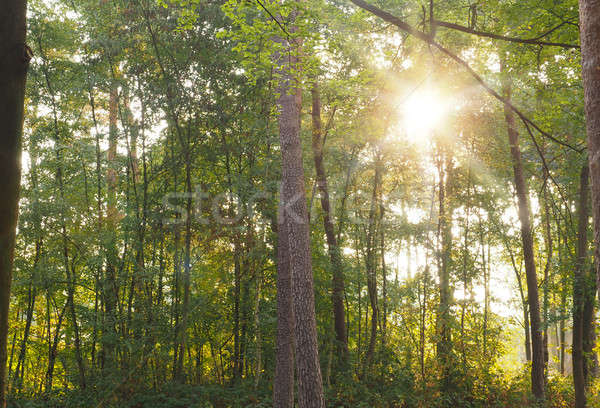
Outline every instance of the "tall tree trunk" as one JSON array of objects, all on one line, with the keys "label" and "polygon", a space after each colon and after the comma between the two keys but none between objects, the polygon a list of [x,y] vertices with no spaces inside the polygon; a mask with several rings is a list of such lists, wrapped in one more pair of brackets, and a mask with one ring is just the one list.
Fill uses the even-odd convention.
[{"label": "tall tree trunk", "polygon": [[185,242],[183,286],[183,298],[181,314],[181,321],[179,329],[179,353],[178,365],[176,371],[176,376],[179,381],[183,381],[184,352],[186,348],[187,340],[187,331],[189,314],[190,302],[191,268],[191,260],[192,210],[193,201],[192,198],[192,184],[191,167],[190,136],[188,131],[186,135],[186,145],[181,147],[185,152],[185,160],[186,176],[185,180],[186,192]]},{"label": "tall tree trunk", "polygon": [[[600,72],[598,68],[600,64],[600,0],[580,0],[580,21],[583,81],[585,96],[585,107],[587,127],[587,138],[589,167],[591,184],[592,208],[592,214],[594,222],[594,242],[595,246],[594,271],[590,274],[597,279],[596,290],[600,287]],[[584,340],[584,348],[592,350],[594,340],[594,331],[590,324],[584,330],[584,336],[589,332],[589,341]],[[585,297],[591,300],[586,303],[588,309],[586,314],[592,321],[593,311],[593,299],[596,294],[589,294]],[[594,356],[592,371],[595,374],[598,357]]]},{"label": "tall tree trunk", "polygon": [[480,233],[480,241],[482,260],[482,267],[484,286],[484,300],[483,323],[483,353],[484,359],[487,358],[488,348],[488,331],[489,309],[489,300],[488,269],[489,258],[490,257],[486,258],[485,249],[485,245],[483,228],[481,226]]},{"label": "tall tree trunk", "polygon": [[464,232],[462,254],[462,272],[463,298],[461,304],[461,329],[460,333],[462,361],[462,370],[465,375],[467,371],[467,361],[465,331],[465,323],[467,300],[467,292],[469,285],[468,269],[469,249],[470,216],[471,212],[471,164],[469,163],[467,178],[467,190],[466,203]]},{"label": "tall tree trunk", "polygon": [[290,256],[289,250],[287,228],[286,224],[281,219],[277,229],[278,235],[277,252],[278,250],[277,265],[277,319],[276,360],[273,390],[273,408],[293,408],[294,404],[294,315],[292,295],[292,282]]},{"label": "tall tree trunk", "polygon": [[379,314],[377,298],[377,238],[377,226],[380,194],[382,171],[382,160],[380,156],[380,152],[376,151],[375,170],[367,230],[367,238],[365,262],[366,268],[368,294],[371,307],[371,315],[370,334],[368,347],[365,358],[365,364],[363,368],[365,374],[372,363],[374,354],[377,335],[378,318]]},{"label": "tall tree trunk", "polygon": [[0,5],[0,53],[3,57],[0,61],[0,120],[2,126],[0,133],[0,173],[3,179],[0,189],[2,200],[0,200],[0,408],[4,408],[6,404],[6,388],[7,384],[6,371],[9,309],[18,209],[21,175],[21,145],[24,115],[24,103],[26,78],[31,52],[25,44],[26,38],[26,0],[4,0]]},{"label": "tall tree trunk", "polygon": [[117,366],[117,352],[116,354],[118,332],[117,328],[118,320],[118,311],[117,262],[116,230],[118,221],[117,198],[117,183],[118,173],[116,161],[118,132],[117,124],[118,112],[118,91],[116,82],[112,81],[109,93],[109,142],[107,154],[108,167],[106,173],[107,195],[106,225],[104,246],[106,253],[106,266],[103,287],[105,315],[103,333],[103,368],[112,372]]},{"label": "tall tree trunk", "polygon": [[452,378],[452,363],[451,314],[452,292],[450,286],[450,270],[452,239],[452,209],[450,203],[450,199],[452,187],[452,158],[447,147],[443,146],[440,153],[439,172],[439,218],[438,233],[441,239],[439,266],[439,294],[440,298],[438,307],[437,328],[437,355],[442,371],[442,389],[447,392],[451,388]]},{"label": "tall tree trunk", "polygon": [[529,318],[528,303],[526,297],[524,293],[522,276],[520,267],[517,267],[517,265],[513,251],[510,245],[507,241],[503,235],[505,246],[510,255],[512,265],[515,273],[521,301],[523,316],[523,323],[525,338],[525,354],[527,362],[531,362],[531,350],[530,327]]},{"label": "tall tree trunk", "polygon": [[[67,285],[67,303],[71,321],[73,328],[75,352],[79,373],[79,384],[81,388],[85,388],[86,384],[85,379],[85,371],[81,349],[81,343],[74,300],[75,288],[75,269],[71,267],[70,262],[68,239],[69,239],[66,222],[66,210],[63,206],[60,216],[62,243],[62,247],[63,263]],[[58,165],[56,172],[56,181],[58,186],[61,203],[66,203],[64,191],[63,170],[63,158],[61,146],[64,144],[60,136],[57,118],[57,113],[55,109],[54,113],[56,132],[55,146],[56,150],[56,157]]]},{"label": "tall tree trunk", "polygon": [[547,257],[544,269],[543,298],[543,318],[544,326],[543,339],[544,351],[545,373],[545,381],[548,382],[548,367],[549,361],[548,332],[550,325],[549,321],[550,305],[550,290],[552,275],[550,275],[554,249],[553,250],[553,243],[552,232],[550,218],[548,191],[546,186],[549,178],[548,170],[544,168],[543,208],[544,228],[545,237],[544,238]]},{"label": "tall tree trunk", "polygon": [[58,316],[54,336],[51,342],[52,336],[50,328],[50,322],[51,318],[50,311],[50,299],[48,299],[47,314],[48,312],[48,342],[49,348],[48,361],[45,379],[45,390],[47,393],[51,392],[53,384],[53,377],[59,341],[61,334],[61,329],[65,311],[66,311],[68,304],[68,300],[64,305]]},{"label": "tall tree trunk", "polygon": [[[585,106],[587,130],[587,136],[588,158],[589,162],[592,200],[592,212],[594,223],[595,263],[597,272],[600,268],[600,72],[598,68],[600,64],[600,0],[580,0],[579,2],[583,84],[585,96]],[[600,279],[600,273],[596,273],[598,279]],[[597,286],[600,287],[600,281]]]},{"label": "tall tree trunk", "polygon": [[575,393],[575,404],[576,408],[582,408],[586,406],[585,383],[584,326],[584,311],[586,288],[586,278],[585,274],[588,249],[588,242],[587,237],[589,213],[588,202],[589,186],[588,188],[589,170],[585,165],[581,172],[580,184],[578,228],[577,263],[574,271],[573,288],[573,328],[572,351],[573,377]]},{"label": "tall tree trunk", "polygon": [[234,383],[238,378],[241,370],[240,355],[240,310],[241,288],[241,260],[240,262],[241,253],[240,242],[236,242],[234,252],[234,293],[233,318],[234,322],[233,333],[234,344],[233,361],[233,377]]},{"label": "tall tree trunk", "polygon": [[254,390],[256,391],[260,383],[263,368],[262,351],[262,334],[260,318],[260,303],[262,288],[263,275],[260,269],[257,272],[255,294],[256,296],[254,308],[254,319],[255,341],[256,355],[255,359]]},{"label": "tall tree trunk", "polygon": [[598,365],[598,360],[597,355],[594,351],[596,344],[596,325],[595,321],[596,305],[596,293],[597,289],[596,280],[596,271],[594,266],[586,267],[586,269],[584,293],[583,318],[583,351],[585,359],[584,370],[584,374],[586,386],[588,386],[593,378],[597,375]]},{"label": "tall tree trunk", "polygon": [[[594,274],[597,280],[596,288],[600,288],[600,151],[600,72],[598,68],[600,64],[600,0],[580,0],[580,24],[583,82],[585,97],[585,106],[587,130],[587,141],[592,200],[592,214],[594,222],[594,243],[595,247],[594,256]],[[589,330],[589,334],[593,335],[593,331]],[[590,311],[590,315],[594,313]]]},{"label": "tall tree trunk", "polygon": [[387,271],[385,259],[385,236],[384,219],[385,211],[383,203],[383,200],[380,200],[380,213],[379,218],[380,229],[379,233],[380,237],[380,253],[381,259],[382,293],[381,334],[381,338],[382,346],[385,346],[386,342],[387,322],[388,309],[387,298]]},{"label": "tall tree trunk", "polygon": [[[300,121],[301,91],[295,83],[293,71],[299,68],[298,59],[294,55],[298,44],[284,43],[285,51],[276,58],[280,78],[280,96],[278,100],[279,116],[279,131],[282,159],[282,173],[281,216],[287,227],[288,243],[291,264],[293,301],[295,322],[295,353],[298,389],[298,402],[300,408],[324,408],[324,398],[318,349],[311,252],[302,155],[302,145],[300,137]],[[295,258],[291,260],[292,253]]]},{"label": "tall tree trunk", "polygon": [[[545,399],[544,363],[544,352],[540,312],[538,285],[533,245],[533,238],[531,222],[531,212],[529,203],[528,190],[525,180],[519,142],[519,136],[516,126],[513,112],[509,106],[505,105],[504,110],[508,131],[509,140],[514,172],[514,178],[519,210],[519,217],[521,225],[521,236],[524,256],[530,318],[532,347],[532,363],[531,374],[533,395],[539,402]],[[505,97],[509,102],[511,95],[511,86],[507,78],[503,84]]]},{"label": "tall tree trunk", "polygon": [[337,240],[332,219],[328,186],[326,174],[323,162],[323,149],[324,141],[323,128],[321,118],[321,102],[318,84],[314,83],[312,91],[312,123],[313,127],[312,142],[312,147],[316,172],[316,181],[320,194],[321,205],[323,212],[323,220],[330,259],[332,271],[332,299],[334,319],[334,325],[336,336],[336,347],[343,367],[347,361],[348,350],[344,301],[345,286],[341,253]]}]

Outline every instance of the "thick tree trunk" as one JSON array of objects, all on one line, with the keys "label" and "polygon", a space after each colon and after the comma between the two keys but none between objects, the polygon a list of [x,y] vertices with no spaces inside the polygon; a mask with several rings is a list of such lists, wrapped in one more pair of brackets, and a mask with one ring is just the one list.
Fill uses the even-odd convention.
[{"label": "thick tree trunk", "polygon": [[598,360],[597,355],[594,351],[596,344],[596,325],[595,321],[596,305],[596,293],[597,289],[596,282],[596,271],[594,266],[585,268],[587,272],[585,278],[585,286],[583,312],[583,350],[585,359],[584,370],[584,375],[586,386],[590,384],[592,379],[597,375],[598,365]]},{"label": "thick tree trunk", "polygon": [[3,179],[0,188],[2,199],[0,203],[0,408],[6,407],[6,372],[9,307],[16,232],[21,175],[21,147],[24,113],[24,104],[26,77],[31,51],[25,44],[26,38],[26,0],[3,0],[0,4],[0,81],[0,157],[0,173]]},{"label": "thick tree trunk", "polygon": [[287,228],[285,222],[280,222],[278,226],[278,239],[277,278],[277,319],[276,360],[273,389],[274,393],[273,402],[274,408],[293,408],[294,401],[294,316],[292,294],[292,280]]},{"label": "thick tree trunk", "polygon": [[[585,106],[587,129],[587,141],[592,199],[592,212],[594,223],[595,263],[598,272],[600,264],[600,68],[600,20],[600,0],[580,0],[580,27],[583,83],[585,96]],[[600,279],[600,274],[597,272],[597,279]]]},{"label": "thick tree trunk", "polygon": [[293,302],[295,323],[295,354],[298,389],[298,403],[300,408],[324,408],[324,399],[318,349],[310,240],[300,133],[300,119],[301,91],[294,83],[293,70],[298,68],[297,59],[293,54],[297,45],[286,42],[284,45],[286,49],[276,60],[280,77],[280,96],[278,101],[279,117],[279,130],[282,159],[282,193],[280,197],[280,217],[287,227],[288,245],[291,265]]},{"label": "thick tree trunk", "polygon": [[[508,132],[511,154],[513,163],[515,187],[517,194],[523,251],[524,256],[531,330],[532,352],[532,363],[531,374],[533,395],[541,402],[544,398],[545,392],[544,369],[544,352],[540,312],[538,285],[533,245],[533,239],[531,221],[531,212],[529,204],[528,190],[525,180],[519,144],[519,136],[516,126],[513,111],[506,104],[504,109]],[[506,80],[503,85],[506,99],[510,101],[511,91],[510,83]]]},{"label": "thick tree trunk", "polygon": [[346,323],[344,303],[344,295],[345,289],[343,269],[341,254],[334,228],[331,211],[328,184],[325,170],[323,162],[323,130],[321,118],[321,102],[318,84],[314,83],[312,91],[312,119],[313,129],[312,146],[316,172],[316,180],[320,195],[321,206],[323,211],[323,220],[326,237],[332,270],[332,299],[334,319],[334,325],[336,336],[336,345],[342,365],[344,365],[347,359],[348,349],[346,329]]},{"label": "thick tree trunk", "polygon": [[587,237],[589,213],[588,202],[589,186],[588,188],[589,170],[587,166],[582,169],[580,183],[578,233],[577,258],[573,281],[573,328],[572,351],[573,375],[575,394],[575,404],[576,408],[582,408],[586,406],[585,383],[584,327],[584,310],[586,290],[586,264],[588,249],[588,242]]}]

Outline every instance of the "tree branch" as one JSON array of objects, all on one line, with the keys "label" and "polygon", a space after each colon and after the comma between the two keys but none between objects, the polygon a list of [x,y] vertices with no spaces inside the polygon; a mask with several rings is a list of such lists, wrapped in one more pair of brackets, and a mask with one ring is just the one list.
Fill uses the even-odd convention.
[{"label": "tree branch", "polygon": [[540,41],[539,38],[527,39],[523,39],[504,36],[492,33],[484,32],[472,29],[452,23],[436,20],[434,22],[435,25],[447,28],[482,37],[490,38],[510,42],[524,44],[547,46],[552,46],[570,49],[580,49],[579,45],[563,43]]},{"label": "tree branch", "polygon": [[367,3],[363,0],[349,0],[355,5],[367,11],[396,26],[411,35],[431,45],[465,68],[470,75],[492,96],[507,106],[524,122],[528,124],[542,135],[556,143],[575,151],[581,153],[584,149],[573,146],[556,138],[544,131],[531,120],[508,100],[502,96],[488,85],[480,75],[472,69],[468,63],[434,40],[427,34],[416,29],[407,23],[395,16]]}]

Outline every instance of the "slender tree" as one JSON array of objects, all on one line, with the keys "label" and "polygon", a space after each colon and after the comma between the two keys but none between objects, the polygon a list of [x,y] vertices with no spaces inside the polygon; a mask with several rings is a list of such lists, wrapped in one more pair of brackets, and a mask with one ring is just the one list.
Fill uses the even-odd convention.
[{"label": "slender tree", "polygon": [[[538,288],[531,221],[531,212],[528,194],[528,190],[525,179],[519,141],[519,134],[515,122],[513,111],[505,104],[504,110],[514,171],[514,180],[517,196],[519,217],[521,225],[521,237],[524,256],[531,330],[532,362],[531,374],[532,384],[532,393],[538,401],[543,401],[545,393],[544,360],[544,352]],[[506,100],[510,102],[511,94],[511,86],[509,81],[505,78],[503,86]]]},{"label": "slender tree", "polygon": [[327,129],[323,129],[321,117],[321,101],[319,89],[317,83],[315,83],[311,92],[312,96],[312,121],[313,129],[312,146],[316,172],[317,181],[317,186],[320,192],[320,199],[323,212],[323,220],[330,259],[332,271],[332,300],[337,347],[343,364],[347,358],[348,348],[346,329],[346,321],[344,303],[344,294],[345,290],[343,268],[341,253],[337,240],[332,219],[329,191],[325,169],[323,162],[323,145]]}]

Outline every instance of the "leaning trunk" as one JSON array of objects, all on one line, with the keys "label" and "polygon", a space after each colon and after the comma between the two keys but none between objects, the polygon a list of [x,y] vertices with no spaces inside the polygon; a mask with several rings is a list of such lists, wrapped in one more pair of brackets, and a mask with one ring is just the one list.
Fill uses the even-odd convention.
[{"label": "leaning trunk", "polygon": [[[531,330],[532,354],[532,366],[531,370],[532,392],[536,399],[540,401],[544,399],[545,390],[544,371],[544,356],[538,287],[534,254],[531,220],[531,212],[529,204],[528,191],[525,180],[519,144],[519,136],[516,126],[513,112],[509,106],[505,105],[504,109],[508,132],[511,154],[513,162],[515,189],[517,193],[519,216],[521,227],[521,234],[525,267]],[[510,102],[511,86],[506,80],[503,87],[506,99]]]},{"label": "leaning trunk", "polygon": [[323,162],[323,148],[324,140],[321,116],[321,103],[318,85],[314,84],[312,92],[312,115],[313,131],[312,146],[316,172],[317,184],[321,197],[321,205],[323,212],[323,220],[326,237],[332,270],[332,299],[334,319],[334,325],[336,337],[337,347],[341,362],[344,364],[347,358],[348,348],[346,330],[346,326],[344,302],[344,281],[343,268],[340,249],[338,245],[337,238],[331,216],[330,200],[326,174]]}]

